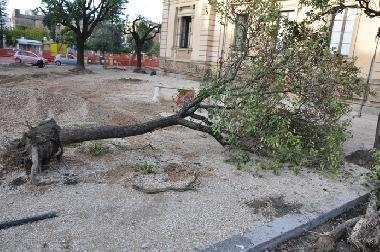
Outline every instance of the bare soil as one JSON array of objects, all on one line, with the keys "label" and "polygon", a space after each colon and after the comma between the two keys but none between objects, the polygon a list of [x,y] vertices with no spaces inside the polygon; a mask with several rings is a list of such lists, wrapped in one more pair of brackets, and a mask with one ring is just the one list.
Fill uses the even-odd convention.
[{"label": "bare soil", "polygon": [[[0,222],[50,211],[58,211],[58,218],[37,222],[0,231],[0,251],[63,251],[67,250],[92,251],[187,251],[196,250],[225,239],[274,218],[294,211],[354,186],[365,183],[368,170],[348,163],[339,177],[333,177],[317,171],[302,168],[298,175],[286,169],[280,172],[280,176],[254,166],[254,162],[243,171],[239,171],[232,165],[225,162],[225,149],[208,135],[178,126],[174,126],[140,136],[123,139],[112,139],[100,141],[109,151],[105,155],[93,156],[90,151],[91,142],[65,146],[63,160],[51,163],[49,168],[40,176],[41,186],[31,186],[23,170],[14,170],[0,176]],[[152,76],[113,69],[91,68],[92,73],[82,74],[71,72],[69,67],[48,66],[44,68],[0,66],[0,150],[11,140],[20,136],[27,129],[27,125],[34,125],[47,117],[53,117],[61,127],[87,127],[95,125],[122,125],[147,121],[177,110],[174,100],[162,100],[158,103],[152,101],[154,86],[183,89],[190,88],[198,89],[198,82],[176,77]],[[354,135],[345,145],[347,153],[360,148],[369,148],[373,143],[376,115],[365,115],[361,118],[355,118],[353,125]],[[134,183],[141,182],[148,186],[177,186],[187,182],[195,172],[199,174],[199,182],[194,190],[182,192],[170,191],[154,194],[146,194],[132,188]],[[154,173],[144,172],[150,165],[158,168]],[[253,161],[259,157],[251,155]],[[0,170],[7,168],[0,164]]]}]

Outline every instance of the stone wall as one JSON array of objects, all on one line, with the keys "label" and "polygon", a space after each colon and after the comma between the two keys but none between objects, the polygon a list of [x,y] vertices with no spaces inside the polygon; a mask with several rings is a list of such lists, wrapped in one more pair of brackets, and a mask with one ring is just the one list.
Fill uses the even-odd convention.
[{"label": "stone wall", "polygon": [[165,72],[180,74],[200,79],[205,76],[206,73],[212,68],[211,64],[210,64],[203,62],[196,62],[192,61],[186,62],[182,61],[166,60],[162,58],[160,58],[160,68]]}]

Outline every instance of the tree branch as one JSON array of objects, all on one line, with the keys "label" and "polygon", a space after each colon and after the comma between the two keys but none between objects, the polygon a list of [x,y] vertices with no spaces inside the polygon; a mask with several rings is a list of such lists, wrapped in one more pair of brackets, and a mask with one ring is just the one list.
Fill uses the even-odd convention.
[{"label": "tree branch", "polygon": [[177,122],[178,124],[194,130],[200,131],[206,133],[210,135],[222,145],[224,145],[223,146],[228,144],[224,137],[220,134],[215,133],[212,129],[213,128],[197,123],[193,122],[183,119],[178,119]]},{"label": "tree branch", "polygon": [[211,126],[214,124],[211,122],[205,117],[201,115],[197,114],[193,113],[195,114],[190,115],[191,118],[204,122],[207,126]]}]

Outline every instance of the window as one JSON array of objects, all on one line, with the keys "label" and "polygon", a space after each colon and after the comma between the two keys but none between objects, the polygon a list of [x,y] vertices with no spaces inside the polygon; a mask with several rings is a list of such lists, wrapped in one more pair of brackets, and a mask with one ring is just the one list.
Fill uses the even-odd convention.
[{"label": "window", "polygon": [[348,55],[350,50],[355,21],[357,10],[353,8],[347,8],[342,11],[335,14],[331,32],[330,46],[330,50],[339,53],[343,55]]},{"label": "window", "polygon": [[286,21],[294,21],[296,20],[296,16],[295,11],[282,11],[281,14],[281,18],[279,22],[279,26],[277,38],[278,39],[277,46],[278,49],[281,49],[283,46],[284,33],[286,30]]},{"label": "window", "polygon": [[180,36],[180,48],[189,48],[190,44],[189,40],[190,36],[191,26],[191,16],[185,16],[181,17]]},{"label": "window", "polygon": [[238,50],[242,50],[247,37],[246,22],[247,24],[247,15],[243,15],[239,14],[236,18],[235,37],[235,49]]}]

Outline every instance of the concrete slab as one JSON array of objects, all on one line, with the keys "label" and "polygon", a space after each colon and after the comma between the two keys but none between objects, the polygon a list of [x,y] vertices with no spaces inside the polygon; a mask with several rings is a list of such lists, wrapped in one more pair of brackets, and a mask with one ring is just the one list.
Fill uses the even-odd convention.
[{"label": "concrete slab", "polygon": [[363,187],[357,187],[346,190],[346,192],[335,193],[332,197],[322,202],[315,203],[310,206],[302,208],[298,213],[292,213],[276,219],[268,223],[258,226],[239,235],[232,236],[232,237],[201,250],[203,252],[219,251],[223,252],[254,251],[256,252],[269,250],[274,248],[283,242],[300,235],[306,231],[312,229],[341,214],[363,202],[368,198],[369,192]]}]

